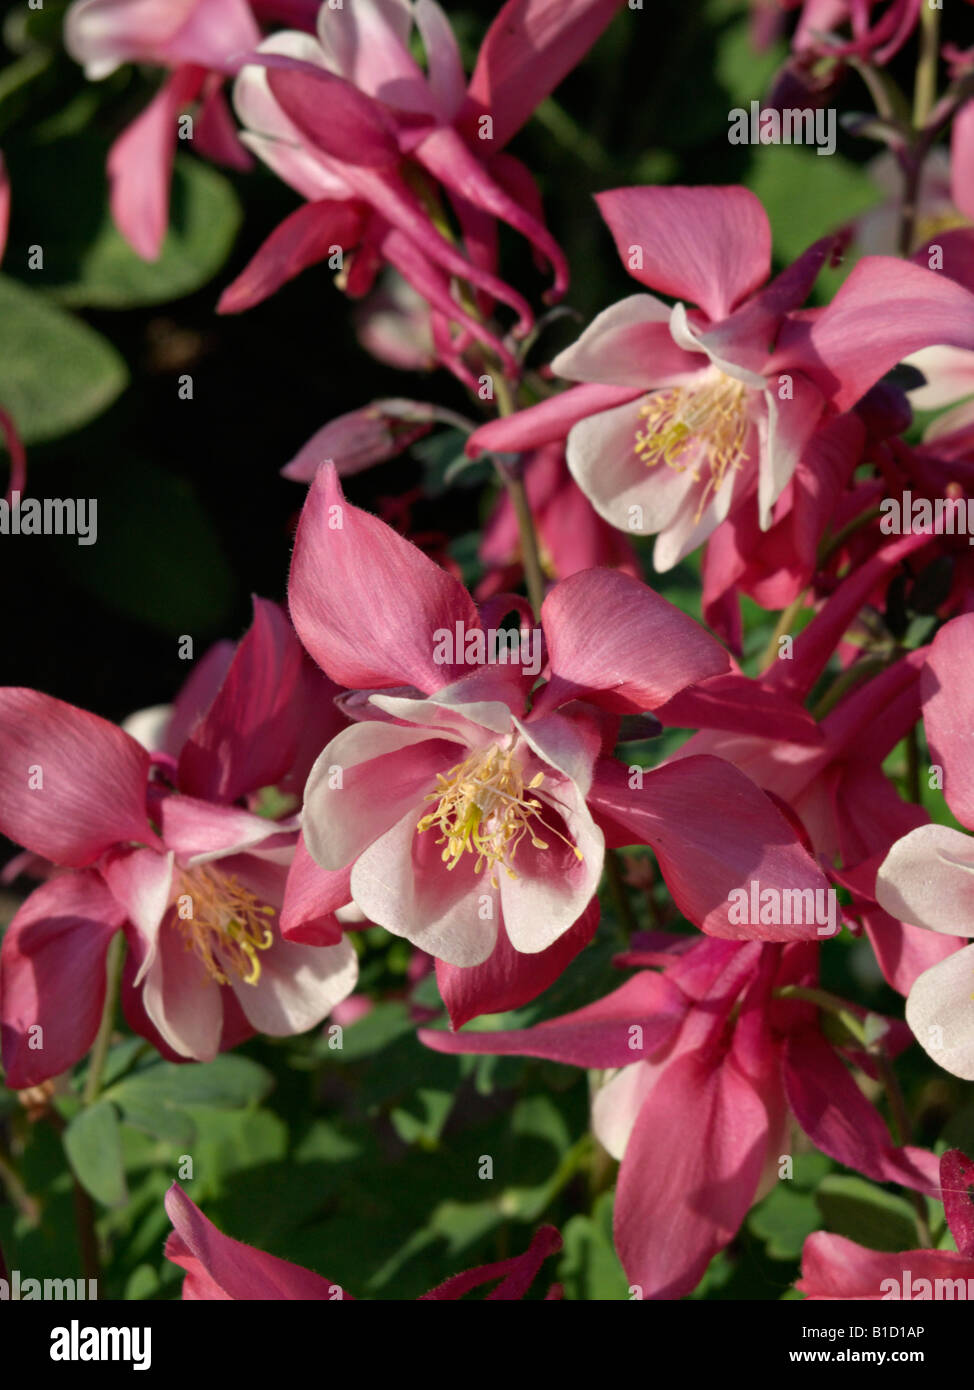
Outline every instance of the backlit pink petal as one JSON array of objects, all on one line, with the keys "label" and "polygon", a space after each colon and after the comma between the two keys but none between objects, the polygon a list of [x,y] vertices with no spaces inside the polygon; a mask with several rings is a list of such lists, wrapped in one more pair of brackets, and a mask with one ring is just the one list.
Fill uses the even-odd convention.
[{"label": "backlit pink petal", "polygon": [[110,182],[110,204],[116,226],[140,257],[151,262],[159,258],[168,226],[170,181],[177,136],[177,116],[198,93],[202,79],[202,70],[184,67],[176,69],[147,107],[117,138],[108,156],[107,168]]},{"label": "backlit pink petal", "polygon": [[811,889],[821,896],[828,890],[827,880],[799,842],[793,830],[765,793],[738,769],[720,759],[704,756],[684,758],[643,774],[641,788],[630,788],[626,768],[604,759],[600,764],[589,800],[610,845],[644,844],[652,847],[674,899],[681,912],[710,935],[733,940],[795,941],[823,939],[815,922],[792,924],[731,921],[731,893],[757,881],[761,890]]},{"label": "backlit pink petal", "polygon": [[640,294],[628,297],[600,313],[576,342],[559,354],[552,362],[552,371],[570,380],[646,390],[684,374],[695,374],[702,366],[699,355],[686,352],[675,344],[669,329],[671,308],[651,295]]},{"label": "backlit pink petal", "polygon": [[878,1112],[861,1091],[833,1048],[820,1036],[809,1032],[792,1036],[786,1040],[783,1063],[787,1098],[796,1118],[813,1144],[838,1162],[880,1182],[893,1182],[935,1196],[938,1192],[938,1160],[931,1152],[910,1146],[897,1147]]},{"label": "backlit pink petal", "polygon": [[174,1182],[166,1195],[165,1207],[175,1230],[166,1243],[166,1258],[187,1270],[183,1298],[216,1298],[258,1301],[275,1300],[337,1301],[352,1297],[338,1286],[304,1268],[270,1255],[223,1235]]},{"label": "backlit pink petal", "polygon": [[210,706],[218,691],[233,658],[235,647],[232,642],[225,640],[216,643],[208,649],[195,665],[173,701],[171,717],[167,726],[164,745],[164,750],[177,759],[183,745],[196,723]]},{"label": "backlit pink petal", "polygon": [[630,1283],[641,1286],[643,1299],[673,1299],[689,1293],[701,1278],[711,1258],[734,1236],[754,1199],[764,1163],[769,1118],[758,1092],[729,1056],[719,1064],[702,1052],[679,1057],[665,1069],[640,1110],[622,1162],[614,1207],[615,1245]]},{"label": "backlit pink petal", "polygon": [[76,62],[83,64],[88,80],[97,80],[106,76],[120,64],[137,56],[160,53],[175,33],[186,23],[199,0],[81,0],[71,5],[65,17],[64,38],[66,48]]},{"label": "backlit pink petal", "polygon": [[350,867],[333,872],[321,868],[310,856],[302,834],[298,841],[289,871],[279,923],[282,937],[286,940],[318,946],[336,945],[341,938],[342,928],[334,913],[351,902]]},{"label": "backlit pink petal", "polygon": [[233,802],[263,787],[276,785],[289,769],[300,735],[294,719],[293,700],[302,675],[302,648],[286,616],[279,605],[254,597],[252,626],[239,644],[219,690],[207,712],[195,726],[181,752],[179,763],[179,786],[190,795],[218,802]]},{"label": "backlit pink petal", "polygon": [[736,672],[710,677],[681,691],[653,711],[663,725],[681,728],[725,730],[798,743],[821,743],[823,736],[821,728],[804,708],[766,689],[756,681]]},{"label": "backlit pink petal", "polygon": [[766,280],[770,272],[771,234],[766,214],[756,195],[741,186],[624,188],[597,195],[596,200],[614,238],[623,265],[645,286],[701,307],[713,322],[721,319]]},{"label": "backlit pink petal", "polygon": [[433,658],[437,629],[454,631],[457,621],[470,631],[480,627],[474,604],[460,583],[382,522],[345,502],[333,465],[323,464],[310,488],[298,526],[289,587],[290,614],[302,642],[326,674],[339,684],[354,689],[412,685],[423,691],[435,691],[463,674],[463,668],[437,664]]},{"label": "backlit pink petal", "polygon": [[729,657],[709,634],[643,583],[617,571],[589,569],[561,581],[545,598],[542,613],[552,680],[536,706],[536,712],[580,696],[616,712],[640,712],[654,709],[691,684],[729,670]]},{"label": "backlit pink petal", "polygon": [[422,71],[410,54],[409,39],[412,23],[412,6],[405,0],[356,0],[354,7],[343,12],[324,5],[319,10],[317,32],[328,68],[358,89],[399,109],[431,112],[435,109]]},{"label": "backlit pink petal", "polygon": [[195,120],[194,138],[198,153],[207,159],[231,169],[246,172],[256,167],[254,158],[240,141],[239,133],[231,113],[223,83],[210,77],[208,87]]},{"label": "backlit pink petal", "polygon": [[434,99],[437,112],[445,122],[452,122],[465,100],[466,79],[460,51],[448,17],[436,0],[417,0],[414,9],[415,22],[423,41],[427,59],[427,85]]},{"label": "backlit pink petal", "polygon": [[[537,1230],[528,1249],[524,1254],[472,1269],[451,1277],[430,1291],[420,1296],[419,1301],[459,1300],[468,1292],[502,1276],[502,1282],[485,1295],[484,1301],[517,1301],[524,1297],[545,1260],[562,1248],[561,1236],[554,1227],[544,1226]],[[559,1297],[558,1286],[553,1286],[546,1298]]]},{"label": "backlit pink petal", "polygon": [[257,846],[280,833],[281,824],[234,806],[228,806],[183,795],[168,795],[162,801],[159,808],[159,823],[163,839],[167,848],[188,859],[214,857]]},{"label": "backlit pink petal", "polygon": [[974,1271],[971,1261],[952,1251],[917,1250],[901,1252],[879,1252],[867,1249],[842,1236],[817,1230],[805,1239],[802,1258],[802,1276],[795,1285],[810,1301],[880,1301],[895,1296],[903,1297],[905,1270],[909,1270],[913,1287],[921,1280],[935,1281],[971,1278]]},{"label": "backlit pink petal", "polygon": [[452,1028],[458,1029],[471,1019],[486,1013],[499,1013],[518,1008],[531,1001],[558,978],[570,962],[591,940],[598,924],[600,906],[594,897],[576,923],[542,952],[528,955],[511,945],[502,919],[493,954],[479,966],[460,968],[439,960],[435,963],[438,988],[449,1013]]},{"label": "backlit pink petal", "polygon": [[424,794],[436,785],[436,772],[445,773],[465,756],[460,745],[441,729],[419,729],[375,720],[352,725],[328,745],[313,767],[306,787],[303,817],[303,835],[314,861],[327,870],[341,870],[412,808],[418,822],[424,811]]},{"label": "backlit pink petal", "polygon": [[612,409],[642,394],[635,388],[584,384],[571,388],[539,404],[517,412],[511,416],[491,421],[474,432],[467,441],[466,452],[473,458],[485,450],[500,452],[521,452],[564,440],[574,425],[594,414]]},{"label": "backlit pink petal", "polygon": [[910,923],[955,936],[974,936],[974,837],[942,825],[931,824],[918,827],[893,845],[879,870],[876,885],[876,896],[882,907],[893,916]]},{"label": "backlit pink petal", "polygon": [[939,630],[933,642],[921,680],[924,723],[930,745],[931,761],[944,769],[943,784],[944,796],[956,817],[966,826],[974,829],[974,749],[971,741],[974,722],[974,613],[958,616]]},{"label": "backlit pink petal", "polygon": [[[629,1067],[639,1057],[651,1055],[676,1033],[687,1011],[686,995],[663,975],[644,970],[604,998],[573,1012],[526,1029],[456,1033],[420,1028],[419,1040],[436,1051],[454,1054],[478,1053],[531,1056],[587,1068]],[[636,1025],[641,1031],[637,1036],[632,1030]]]},{"label": "backlit pink petal", "polygon": [[469,120],[475,124],[481,114],[491,114],[493,122],[493,137],[498,149],[506,145],[540,103],[583,58],[610,22],[623,0],[508,0],[493,21],[481,47],[469,87],[467,110]]},{"label": "backlit pink petal", "polygon": [[[874,256],[860,260],[829,305],[815,316],[808,333],[808,349],[801,349],[806,368],[840,411],[849,409],[894,365],[922,347],[940,345],[974,349],[974,295],[936,272],[892,257]],[[892,321],[887,308],[894,301],[898,309]]]},{"label": "backlit pink petal", "polygon": [[355,202],[321,199],[301,206],[276,227],[244,269],[223,292],[218,304],[218,312],[227,314],[241,312],[261,302],[302,271],[326,258],[335,245],[349,251],[360,240],[364,218],[361,208]]},{"label": "backlit pink petal", "polygon": [[959,1253],[974,1260],[974,1162],[959,1150],[954,1149],[942,1154],[940,1166],[940,1179],[947,1224],[954,1238]]},{"label": "backlit pink petal", "polygon": [[974,945],[969,945],[931,968],[916,980],[907,999],[906,1019],[918,1041],[932,1059],[945,1070],[968,1081],[974,1081],[974,1025],[971,996],[974,991]]},{"label": "backlit pink petal", "polygon": [[555,278],[550,297],[561,298],[568,288],[569,272],[564,253],[543,223],[539,222],[498,183],[491,177],[487,168],[476,158],[458,132],[450,127],[439,127],[414,148],[413,157],[454,196],[466,200],[473,207],[511,226],[527,238],[545,257],[553,269]]},{"label": "backlit pink petal", "polygon": [[11,839],[57,864],[78,867],[91,863],[113,843],[131,841],[157,845],[144,809],[150,756],[133,738],[104,719],[37,691],[7,687],[0,690],[0,831]]},{"label": "backlit pink petal", "polygon": [[[2,1056],[7,1087],[21,1090],[70,1069],[92,1046],[100,1019],[106,990],[106,955],[110,941],[122,924],[123,912],[94,871],[57,875],[36,889],[19,908],[5,934],[0,951],[0,1019],[2,1023]],[[38,1025],[41,1033],[29,1032]]]}]

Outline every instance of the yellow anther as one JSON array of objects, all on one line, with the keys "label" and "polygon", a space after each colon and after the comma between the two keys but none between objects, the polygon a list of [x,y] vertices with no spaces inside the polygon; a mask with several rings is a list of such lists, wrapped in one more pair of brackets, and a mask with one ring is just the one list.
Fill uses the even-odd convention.
[{"label": "yellow anther", "polygon": [[638,413],[647,424],[636,431],[634,451],[648,467],[661,462],[678,471],[690,470],[694,481],[701,481],[703,467],[709,470],[696,513],[698,522],[711,493],[718,491],[728,472],[739,470],[748,456],[744,448],[750,424],[747,408],[748,386],[721,372],[716,378],[696,387],[681,386],[653,391]]}]

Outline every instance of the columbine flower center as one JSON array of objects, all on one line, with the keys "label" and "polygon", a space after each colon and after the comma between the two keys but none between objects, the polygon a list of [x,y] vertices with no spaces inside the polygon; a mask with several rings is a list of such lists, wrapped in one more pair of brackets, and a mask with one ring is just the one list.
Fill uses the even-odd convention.
[{"label": "columbine flower center", "polygon": [[467,851],[476,854],[475,873],[487,866],[492,885],[497,887],[496,866],[500,865],[512,880],[518,877],[512,864],[519,844],[526,835],[535,848],[545,850],[550,845],[536,833],[542,828],[566,842],[580,861],[582,852],[541,818],[542,801],[526,794],[543,786],[545,774],[539,771],[525,784],[522,768],[514,753],[494,745],[485,751],[478,751],[444,774],[437,774],[437,788],[424,799],[437,802],[435,810],[420,819],[416,828],[421,833],[435,826],[442,832],[436,843],[443,844],[442,859],[452,871]]},{"label": "columbine flower center", "polygon": [[679,472],[690,468],[695,481],[701,481],[701,469],[708,466],[709,472],[697,512],[698,521],[711,491],[717,492],[729,470],[739,470],[748,455],[743,448],[749,425],[746,403],[747,385],[721,372],[717,378],[697,387],[672,387],[653,392],[638,413],[646,423],[636,431],[634,451],[648,467],[662,462]]},{"label": "columbine flower center", "polygon": [[240,884],[234,876],[226,875],[210,867],[197,867],[181,876],[181,892],[177,900],[176,922],[187,949],[193,952],[202,963],[209,977],[221,985],[229,982],[227,971],[231,970],[247,984],[256,985],[262,972],[258,953],[269,949],[275,939],[268,919],[275,915],[275,909],[261,903],[254,893]]}]

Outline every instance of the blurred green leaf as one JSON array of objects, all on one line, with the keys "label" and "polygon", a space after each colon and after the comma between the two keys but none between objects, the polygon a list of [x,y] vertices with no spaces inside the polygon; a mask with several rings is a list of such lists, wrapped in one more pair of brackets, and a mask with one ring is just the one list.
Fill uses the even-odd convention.
[{"label": "blurred green leaf", "polygon": [[[105,167],[108,146],[88,134],[10,150],[11,181],[16,189],[6,267],[67,306],[118,309],[168,302],[193,293],[215,276],[229,254],[241,221],[241,208],[228,179],[209,166],[181,155],[174,160],[169,229],[158,261],[144,262],[115,228],[109,206]],[[35,244],[44,248],[44,270],[28,271],[26,247]]]},{"label": "blurred green leaf", "polygon": [[629,1283],[614,1248],[612,1230],[613,1193],[602,1193],[597,1200],[591,1214],[573,1216],[565,1224],[562,1231],[564,1246],[558,1271],[558,1279],[563,1284],[566,1297],[577,1300],[619,1301],[629,1299]]},{"label": "blurred green leaf", "polygon": [[13,418],[25,444],[54,439],[74,431],[107,408],[128,384],[127,367],[114,348],[91,328],[47,301],[41,294],[0,275],[0,402]]},{"label": "blurred green leaf", "polygon": [[233,575],[217,535],[191,484],[153,463],[116,456],[111,461],[91,463],[84,473],[84,493],[98,499],[98,544],[66,547],[58,554],[57,563],[67,581],[92,594],[110,608],[170,634],[215,632],[227,618],[234,591]]},{"label": "blurred green leaf", "polygon": [[263,1066],[239,1054],[225,1052],[210,1062],[180,1064],[158,1062],[129,1075],[104,1094],[121,1106],[132,1104],[174,1106],[178,1107],[200,1105],[223,1109],[235,1109],[260,1102],[272,1088],[272,1076]]},{"label": "blurred green leaf", "polygon": [[853,1240],[870,1249],[882,1251],[898,1251],[917,1247],[917,1232],[912,1208],[904,1199],[888,1193],[859,1177],[836,1174],[826,1177],[818,1189],[816,1200],[826,1229]]},{"label": "blurred green leaf", "polygon": [[128,1199],[118,1117],[114,1107],[107,1099],[103,1098],[96,1103],[79,1111],[64,1130],[63,1139],[65,1151],[77,1179],[90,1194],[106,1206],[120,1206]]}]

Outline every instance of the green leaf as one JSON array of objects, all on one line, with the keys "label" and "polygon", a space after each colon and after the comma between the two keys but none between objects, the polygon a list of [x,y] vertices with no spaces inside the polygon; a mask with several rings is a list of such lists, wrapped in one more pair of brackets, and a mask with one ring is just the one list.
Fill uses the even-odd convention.
[{"label": "green leaf", "polygon": [[172,180],[169,230],[157,261],[144,262],[117,231],[111,216],[105,170],[108,146],[96,138],[86,135],[10,152],[11,178],[17,194],[11,225],[7,265],[27,265],[26,246],[37,243],[44,249],[44,270],[19,272],[67,306],[118,309],[168,302],[198,290],[216,274],[229,254],[241,221],[241,211],[234,190],[225,177],[207,165],[184,156],[176,157]]},{"label": "green leaf", "polygon": [[112,1104],[103,1097],[97,1103],[78,1112],[65,1129],[63,1139],[66,1154],[77,1179],[90,1194],[106,1206],[122,1206],[127,1200],[127,1194],[120,1131],[117,1113]]},{"label": "green leaf", "polygon": [[757,1237],[765,1242],[767,1253],[773,1260],[794,1260],[800,1257],[806,1237],[820,1227],[820,1214],[813,1194],[798,1190],[786,1183],[779,1183],[762,1203],[752,1212],[748,1223],[751,1230]]},{"label": "green leaf", "polygon": [[124,362],[112,345],[85,324],[48,302],[42,295],[4,276],[0,280],[0,402],[13,418],[25,444],[54,439],[74,431],[105,410],[128,384],[128,373]]},{"label": "green leaf", "polygon": [[239,1054],[226,1053],[207,1063],[178,1064],[158,1062],[126,1077],[105,1094],[121,1106],[205,1106],[221,1109],[239,1109],[262,1100],[271,1089],[272,1077],[264,1067]]},{"label": "green leaf", "polygon": [[433,1148],[438,1140],[452,1108],[455,1097],[453,1092],[419,1086],[407,1103],[393,1108],[390,1113],[390,1119],[403,1142],[423,1148]]},{"label": "green leaf", "polygon": [[215,632],[227,618],[234,594],[234,577],[217,535],[190,482],[145,459],[135,460],[113,453],[109,459],[93,461],[85,470],[84,494],[98,499],[98,543],[93,545],[64,547],[56,562],[66,582],[91,594],[109,608],[172,635]]},{"label": "green leaf", "polygon": [[[775,258],[781,262],[791,262],[813,242],[855,218],[880,201],[883,195],[862,168],[839,155],[821,156],[812,148],[800,146],[755,146],[746,183],[763,202],[771,223]],[[831,294],[848,273],[854,261],[848,255],[839,269],[824,269],[816,285],[821,294]]]},{"label": "green leaf", "polygon": [[870,1249],[882,1251],[899,1251],[917,1247],[917,1232],[912,1209],[907,1202],[855,1176],[831,1175],[823,1180],[816,1195],[816,1201],[827,1229],[853,1240]]},{"label": "green leaf", "polygon": [[567,1298],[588,1301],[629,1300],[629,1283],[613,1246],[612,1225],[613,1194],[606,1192],[599,1197],[590,1216],[578,1215],[571,1217],[564,1225],[562,1231],[564,1243],[558,1274]]}]

